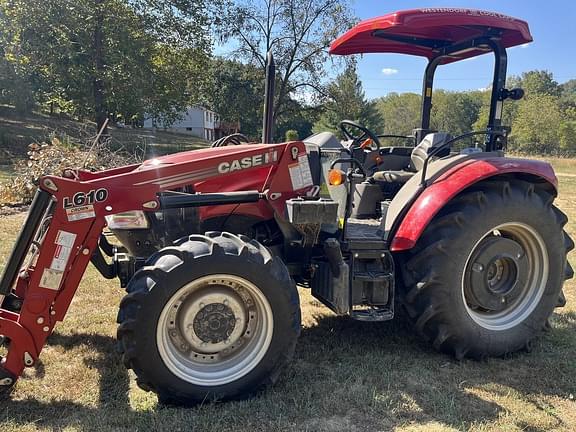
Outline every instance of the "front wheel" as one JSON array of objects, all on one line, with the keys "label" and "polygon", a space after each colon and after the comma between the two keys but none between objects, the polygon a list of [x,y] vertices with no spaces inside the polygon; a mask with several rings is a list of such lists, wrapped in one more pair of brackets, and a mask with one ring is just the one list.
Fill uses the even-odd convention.
[{"label": "front wheel", "polygon": [[146,267],[136,274],[128,287],[128,294],[121,303],[118,336],[122,346],[125,364],[136,372],[138,384],[144,389],[155,391],[163,403],[192,404],[208,399],[224,400],[244,397],[275,381],[293,353],[300,328],[300,314],[297,290],[285,266],[266,249],[258,243],[245,237],[224,233],[209,233],[205,236],[192,236],[178,245],[166,248],[151,257]]},{"label": "front wheel", "polygon": [[554,308],[562,297],[561,291],[564,279],[572,273],[565,256],[574,245],[562,228],[567,217],[551,204],[554,196],[528,182],[514,181],[486,181],[459,195],[436,217],[425,231],[414,250],[406,257],[403,273],[406,289],[402,296],[404,304],[418,331],[439,350],[453,354],[458,358],[471,357],[500,356],[526,347],[545,325]]}]

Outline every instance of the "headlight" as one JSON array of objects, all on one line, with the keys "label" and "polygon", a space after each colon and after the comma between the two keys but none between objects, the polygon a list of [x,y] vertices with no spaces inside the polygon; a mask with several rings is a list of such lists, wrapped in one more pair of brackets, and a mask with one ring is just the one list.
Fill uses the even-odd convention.
[{"label": "headlight", "polygon": [[129,211],[131,212],[119,213],[105,217],[108,227],[112,230],[116,229],[120,230],[139,229],[145,229],[149,228],[149,224],[148,220],[143,211]]}]

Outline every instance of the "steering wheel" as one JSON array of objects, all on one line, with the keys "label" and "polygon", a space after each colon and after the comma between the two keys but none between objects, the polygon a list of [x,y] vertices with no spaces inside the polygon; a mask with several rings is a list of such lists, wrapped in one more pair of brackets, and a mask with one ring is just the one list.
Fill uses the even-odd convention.
[{"label": "steering wheel", "polygon": [[[338,124],[343,134],[348,140],[352,140],[351,148],[355,147],[362,146],[366,139],[371,139],[375,145],[378,150],[381,146],[380,140],[377,135],[364,126],[350,120],[343,120]],[[354,129],[358,130],[363,133],[359,135],[353,133],[350,129]]]}]

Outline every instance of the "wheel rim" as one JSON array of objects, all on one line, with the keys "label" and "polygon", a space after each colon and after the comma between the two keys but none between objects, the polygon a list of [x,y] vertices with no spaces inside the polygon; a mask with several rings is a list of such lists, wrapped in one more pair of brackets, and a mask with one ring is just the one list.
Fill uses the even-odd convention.
[{"label": "wheel rim", "polygon": [[232,275],[214,275],[200,278],[185,285],[172,296],[162,310],[157,328],[157,344],[160,356],[169,370],[175,375],[189,383],[205,386],[214,386],[223,385],[235,381],[248,374],[262,360],[270,345],[273,332],[273,314],[269,303],[260,290],[252,283],[240,277]]},{"label": "wheel rim", "polygon": [[516,221],[497,226],[485,234],[474,246],[467,259],[462,281],[462,296],[467,313],[479,325],[490,330],[500,331],[512,328],[524,321],[534,310],[539,303],[545,290],[549,271],[548,253],[543,238],[530,226]]}]

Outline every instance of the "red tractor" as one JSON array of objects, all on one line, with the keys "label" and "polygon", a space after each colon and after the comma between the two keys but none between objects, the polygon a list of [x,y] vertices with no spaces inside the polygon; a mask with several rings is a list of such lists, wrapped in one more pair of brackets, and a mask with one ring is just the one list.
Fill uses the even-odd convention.
[{"label": "red tractor", "polygon": [[[297,283],[311,289],[312,295],[336,313],[362,321],[392,320],[396,304],[404,307],[418,332],[438,349],[459,359],[501,356],[526,347],[545,325],[554,308],[564,304],[563,282],[573,274],[566,257],[573,244],[563,229],[568,218],[552,204],[557,194],[557,179],[549,163],[504,157],[508,129],[501,125],[503,101],[522,97],[521,89],[506,90],[506,48],[532,41],[526,22],[496,13],[459,9],[421,9],[399,12],[362,22],[331,44],[331,53],[341,55],[375,52],[391,52],[422,56],[429,60],[423,82],[421,127],[414,131],[410,146],[383,146],[382,141],[389,138],[348,120],[341,123],[345,142],[330,133],[321,133],[300,141],[277,144],[243,144],[238,136],[225,137],[210,148],[180,153],[101,172],[68,170],[61,176],[44,176],[0,282],[0,331],[9,349],[0,366],[0,386],[7,391],[26,368],[34,366],[57,321],[63,320],[85,270],[90,261],[106,278],[118,277],[127,294],[120,304],[118,337],[125,366],[134,370],[140,388],[156,392],[162,402],[191,404],[208,399],[237,399],[275,382],[293,354],[301,325]],[[430,129],[433,77],[437,66],[492,52],[496,58],[487,129],[456,136]],[[456,144],[471,136],[480,136],[482,143],[459,151]],[[270,122],[266,115],[265,136],[269,138]],[[107,241],[111,232],[119,242]]]}]

